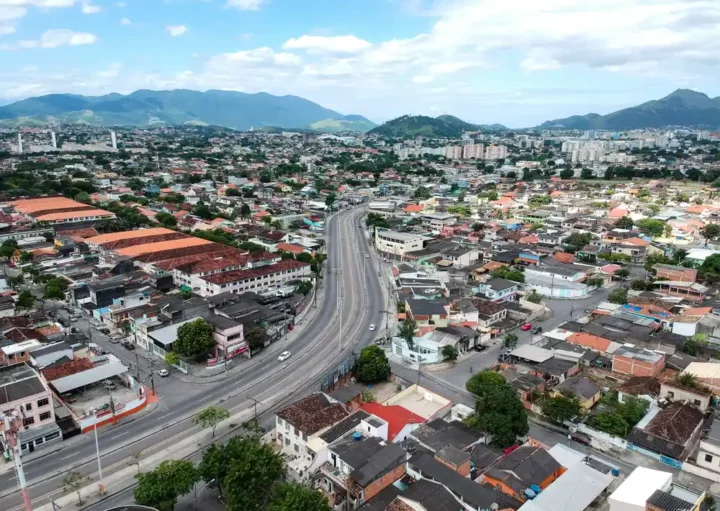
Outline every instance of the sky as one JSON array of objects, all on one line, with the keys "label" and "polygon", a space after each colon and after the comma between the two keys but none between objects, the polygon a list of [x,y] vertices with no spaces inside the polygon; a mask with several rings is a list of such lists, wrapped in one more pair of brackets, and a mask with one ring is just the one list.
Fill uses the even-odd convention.
[{"label": "sky", "polygon": [[378,123],[405,114],[452,114],[474,123],[502,123],[511,127],[530,127],[550,119],[591,112],[603,114],[664,96],[678,88],[688,88],[720,96],[720,0],[387,0],[0,0],[0,98],[9,101],[56,92],[95,95],[117,92],[125,94],[138,89],[218,89],[300,96],[345,114],[361,114]]}]

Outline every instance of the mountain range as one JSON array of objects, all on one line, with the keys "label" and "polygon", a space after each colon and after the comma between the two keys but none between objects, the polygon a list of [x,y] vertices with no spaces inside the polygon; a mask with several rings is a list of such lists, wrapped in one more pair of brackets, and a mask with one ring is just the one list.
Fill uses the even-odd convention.
[{"label": "mountain range", "polygon": [[459,138],[464,131],[497,130],[503,130],[508,128],[500,124],[486,125],[478,125],[469,123],[451,115],[443,115],[436,117],[431,117],[419,115],[415,116],[405,115],[389,121],[369,131],[370,134],[392,137],[406,137],[423,136],[433,138]]},{"label": "mountain range", "polygon": [[127,95],[114,93],[102,96],[85,96],[69,94],[53,94],[31,98],[0,106],[0,125],[8,126],[23,125],[40,125],[59,122],[68,123],[82,123],[101,126],[123,125],[143,127],[169,125],[214,125],[243,130],[272,126],[289,129],[306,128],[322,131],[367,131],[377,125],[359,115],[344,115],[313,102],[296,96],[276,96],[265,93],[250,94],[232,91],[211,90],[204,92],[188,90],[173,90],[163,91],[139,90]]},{"label": "mountain range", "polygon": [[649,101],[638,106],[627,108],[605,115],[593,113],[548,121],[541,124],[539,128],[552,129],[591,130],[595,129],[608,130],[625,130],[649,128],[660,128],[671,126],[699,127],[713,129],[720,127],[720,97],[711,98],[702,93],[687,89],[679,89],[668,95],[658,100]]}]

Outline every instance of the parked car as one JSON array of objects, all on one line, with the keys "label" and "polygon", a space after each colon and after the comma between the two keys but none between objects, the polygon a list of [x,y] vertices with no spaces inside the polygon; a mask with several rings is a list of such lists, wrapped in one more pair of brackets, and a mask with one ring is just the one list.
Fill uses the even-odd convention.
[{"label": "parked car", "polygon": [[102,385],[103,385],[104,388],[110,390],[115,390],[116,388],[116,384],[109,380],[105,380]]},{"label": "parked car", "polygon": [[488,348],[487,347],[486,345],[479,344],[474,347],[475,351],[480,352],[481,352]]},{"label": "parked car", "polygon": [[527,331],[531,330],[532,326],[532,324],[530,323],[525,323],[519,328],[523,331]]},{"label": "parked car", "polygon": [[157,372],[160,377],[165,377],[169,376],[169,371],[165,369],[161,369],[157,371]]},{"label": "parked car", "polygon": [[584,445],[589,446],[591,445],[591,439],[587,435],[577,432],[569,435],[570,440],[580,443]]},{"label": "parked car", "polygon": [[536,326],[536,327],[532,329],[531,333],[534,334],[538,334],[542,332],[542,327],[540,326]]},{"label": "parked car", "polygon": [[68,327],[70,323],[67,319],[63,318],[60,318],[56,321],[58,321],[58,323],[64,327]]},{"label": "parked car", "polygon": [[135,350],[135,346],[132,342],[128,341],[124,341],[122,344],[122,345],[125,349],[130,350],[130,351]]},{"label": "parked car", "polygon": [[370,332],[371,331],[374,331],[376,329],[376,325],[375,324],[371,324],[369,327]]},{"label": "parked car", "polygon": [[288,351],[285,351],[279,355],[278,360],[282,362],[288,359],[291,355],[292,354]]}]

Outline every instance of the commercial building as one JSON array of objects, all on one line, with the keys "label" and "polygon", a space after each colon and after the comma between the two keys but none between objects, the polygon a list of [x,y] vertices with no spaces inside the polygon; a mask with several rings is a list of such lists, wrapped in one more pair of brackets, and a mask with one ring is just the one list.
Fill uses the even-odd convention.
[{"label": "commercial building", "polygon": [[115,218],[115,214],[110,212],[63,197],[42,197],[44,198],[24,199],[9,202],[8,205],[13,206],[17,212],[34,222],[43,222],[52,225],[104,220]]},{"label": "commercial building", "polygon": [[242,270],[228,271],[200,278],[204,283],[199,290],[199,294],[204,297],[211,296],[224,292],[242,293],[250,291],[257,293],[261,293],[279,288],[292,281],[311,278],[312,274],[310,264],[292,259],[280,260],[277,264]]},{"label": "commercial building", "polygon": [[425,237],[419,235],[404,233],[388,230],[376,229],[375,238],[375,246],[378,251],[401,256],[413,251],[421,250],[425,241]]}]

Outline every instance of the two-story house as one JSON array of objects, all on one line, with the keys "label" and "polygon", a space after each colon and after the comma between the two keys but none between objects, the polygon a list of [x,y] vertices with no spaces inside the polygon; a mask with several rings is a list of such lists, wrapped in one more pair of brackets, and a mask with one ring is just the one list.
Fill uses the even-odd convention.
[{"label": "two-story house", "polygon": [[408,316],[415,320],[422,335],[439,327],[444,327],[448,325],[448,302],[444,299],[431,300],[413,299],[406,299],[406,312]]},{"label": "two-story house", "polygon": [[243,324],[229,318],[219,315],[213,315],[206,318],[213,327],[213,338],[216,343],[216,348],[215,357],[219,359],[229,360],[238,355],[244,353],[249,354],[249,347],[244,337]]},{"label": "two-story house", "polygon": [[518,288],[518,283],[500,278],[492,278],[486,282],[479,284],[476,289],[478,294],[491,301],[497,302],[510,301],[515,301],[517,296]]}]

